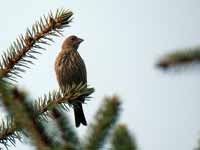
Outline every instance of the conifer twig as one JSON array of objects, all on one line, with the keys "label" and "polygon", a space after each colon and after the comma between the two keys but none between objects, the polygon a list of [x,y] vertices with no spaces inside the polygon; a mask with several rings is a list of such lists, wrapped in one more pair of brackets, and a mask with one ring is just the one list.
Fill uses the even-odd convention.
[{"label": "conifer twig", "polygon": [[114,130],[113,135],[112,133],[111,144],[111,150],[137,150],[137,146],[136,142],[134,138],[130,133],[128,130],[126,125],[122,124],[118,125]]},{"label": "conifer twig", "polygon": [[25,68],[29,68],[27,64],[32,64],[32,60],[30,59],[36,59],[35,54],[39,54],[42,53],[35,49],[39,49],[44,50],[44,48],[40,45],[42,44],[46,45],[50,43],[48,42],[53,42],[51,36],[58,36],[62,35],[62,29],[69,26],[69,24],[72,20],[72,15],[74,14],[70,11],[65,9],[58,9],[55,14],[54,16],[52,12],[50,12],[48,16],[41,17],[39,21],[38,21],[33,25],[31,29],[27,29],[27,30],[24,36],[20,35],[12,45],[8,48],[7,52],[3,53],[2,60],[0,64],[0,77],[5,77],[15,81],[16,76],[17,77],[21,77],[20,72],[25,72]]},{"label": "conifer twig", "polygon": [[8,149],[9,144],[7,143],[11,143],[14,147],[16,143],[16,139],[21,141],[21,132],[18,132],[23,129],[16,128],[16,126],[13,119],[14,118],[10,118],[8,116],[6,120],[2,120],[1,122],[0,129],[0,143],[2,144]]},{"label": "conifer twig", "polygon": [[65,145],[66,149],[76,150],[80,149],[80,144],[79,139],[70,122],[69,118],[65,115],[62,113],[65,113],[57,108],[54,108],[51,113],[52,113],[53,118],[56,123],[56,124],[60,131],[63,142],[64,141],[63,145]]},{"label": "conifer twig", "polygon": [[167,54],[162,57],[161,58],[156,65],[156,66],[160,68],[165,69],[176,66],[180,64],[187,64],[195,61],[199,62],[200,60],[200,47],[198,46],[199,47],[189,48],[188,48],[177,50],[174,52]]},{"label": "conifer twig", "polygon": [[29,111],[26,106],[22,104],[25,100],[25,96],[21,93],[15,88],[14,89],[8,86],[0,79],[1,80],[0,89],[1,97],[3,101],[3,103],[6,108],[11,116],[13,116],[15,125],[18,128],[23,128],[28,130],[30,129],[29,135],[32,137],[33,142],[38,149],[41,147],[47,148],[48,146],[42,138],[41,139],[40,132],[36,129],[37,125],[33,119],[31,119]]},{"label": "conifer twig", "polygon": [[[52,109],[56,108],[58,109],[60,108],[67,109],[64,104],[68,104],[70,105],[73,103],[77,103],[76,98],[80,97],[81,96],[85,96],[87,99],[94,91],[94,89],[92,88],[88,88],[86,84],[84,84],[80,83],[80,84],[76,86],[74,84],[73,86],[68,88],[66,91],[65,95],[62,95],[61,92],[53,92],[48,94],[43,97],[41,97],[37,100],[36,100],[34,105],[33,106],[34,111],[33,115],[35,119],[41,116],[45,117],[49,111],[50,112]],[[0,127],[0,143],[4,144],[5,146],[8,145],[8,142],[12,143],[14,146],[15,139],[21,139],[20,133],[22,130],[22,128],[16,125],[13,119],[9,121],[3,121],[6,123],[1,124]],[[5,101],[7,105],[13,105],[12,103],[13,99],[10,99],[10,101]],[[7,87],[0,83],[0,88],[1,86],[1,85],[6,88]],[[12,102],[7,104],[7,102],[10,102],[11,101]],[[6,126],[3,124],[7,124]],[[0,91],[1,93],[1,89]]]},{"label": "conifer twig", "polygon": [[44,115],[54,108],[57,107],[64,108],[62,109],[68,110],[68,108],[66,104],[68,104],[68,106],[72,106],[73,103],[79,103],[78,98],[84,96],[86,99],[89,98],[89,94],[90,95],[94,92],[94,88],[89,88],[87,85],[87,84],[80,83],[79,85],[72,85],[72,87],[68,87],[64,95],[59,91],[54,91],[48,94],[49,95],[43,95],[45,96],[41,97],[37,100],[36,100],[34,105],[35,111],[36,116],[43,115]]},{"label": "conifer twig", "polygon": [[17,103],[13,103],[13,105],[12,109],[16,109],[12,115],[14,116],[14,120],[15,124],[21,128],[26,129],[27,132],[26,133],[30,136],[32,140],[34,145],[36,146],[38,150],[50,150],[50,147],[52,144],[44,133],[43,130],[44,132],[43,126],[40,125],[40,121],[39,123],[34,117],[33,114],[33,110],[27,102],[25,94],[21,92],[17,89],[15,88],[13,91],[13,100]]},{"label": "conifer twig", "polygon": [[109,132],[115,124],[119,115],[120,109],[120,104],[121,104],[118,98],[119,97],[114,96],[110,98],[109,97],[105,98],[105,99],[99,110],[97,112],[95,117],[95,121],[89,125],[89,130],[85,139],[84,138],[83,149],[91,150],[94,150],[101,149],[106,139],[109,134]]}]

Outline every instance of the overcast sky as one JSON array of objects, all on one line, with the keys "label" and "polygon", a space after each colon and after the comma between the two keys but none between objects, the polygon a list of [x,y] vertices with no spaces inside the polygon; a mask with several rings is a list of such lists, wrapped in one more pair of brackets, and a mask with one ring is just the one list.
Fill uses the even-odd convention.
[{"label": "overcast sky", "polygon": [[[118,94],[121,98],[123,102],[123,111],[121,117],[120,122],[127,123],[131,131],[135,135],[141,150],[189,150],[195,147],[200,136],[200,130],[199,107],[200,103],[199,95],[200,79],[199,75],[200,71],[194,70],[190,70],[166,73],[156,69],[154,65],[159,56],[177,48],[194,46],[200,44],[200,0],[167,0],[163,1],[159,0],[103,0],[99,1],[89,0],[53,0],[21,0],[19,1],[7,0],[0,4],[0,16],[1,20],[0,27],[1,54],[20,33],[24,33],[27,27],[28,27],[43,14],[47,14],[49,10],[54,10],[61,7],[71,9],[74,13],[74,20],[70,28],[65,29],[65,35],[74,34],[86,40],[80,47],[79,51],[87,66],[88,74],[88,83],[97,89],[92,100],[84,108],[88,122],[90,122],[96,110],[101,103],[102,98],[106,95]],[[55,77],[54,70],[54,61],[59,49],[63,38],[55,38],[55,43],[35,61],[35,65],[23,75],[24,78],[19,80],[19,85],[29,91],[33,99],[58,87]],[[17,148],[10,148],[12,149],[25,150],[30,149],[28,145],[17,143]],[[81,134],[84,134],[85,127],[77,129]]]}]

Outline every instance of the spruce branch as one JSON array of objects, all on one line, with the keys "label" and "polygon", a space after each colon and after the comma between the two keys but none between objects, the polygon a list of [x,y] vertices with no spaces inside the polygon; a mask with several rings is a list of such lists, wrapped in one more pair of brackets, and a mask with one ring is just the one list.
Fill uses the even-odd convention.
[{"label": "spruce branch", "polygon": [[68,104],[69,107],[73,105],[71,104],[75,105],[81,102],[77,99],[80,97],[85,97],[86,99],[90,98],[89,96],[94,92],[94,88],[91,88],[86,85],[88,84],[79,83],[81,84],[76,85],[74,84],[70,87],[66,88],[65,93],[66,94],[62,94],[61,90],[52,92],[47,95],[45,95],[37,100],[36,100],[34,105],[35,111],[36,116],[43,115],[44,115],[54,108],[57,107],[59,107],[65,110],[67,110],[69,109],[66,104]]},{"label": "spruce branch", "polygon": [[[49,129],[47,124],[46,124],[47,122],[39,120],[33,116],[34,122],[35,120],[37,127],[36,125],[38,132],[39,130],[40,135],[43,140],[48,146],[49,150],[55,150],[59,149],[60,146],[61,148],[60,142],[59,142],[53,137],[55,136],[51,134],[48,129]],[[27,131],[26,135],[29,135],[29,132],[31,131]],[[45,148],[44,150],[46,150]]]},{"label": "spruce branch", "polygon": [[92,150],[102,149],[104,143],[110,132],[110,131],[115,124],[117,120],[118,116],[119,118],[120,106],[121,104],[118,97],[114,96],[113,97],[109,97],[105,98],[105,99],[99,110],[97,112],[95,117],[95,121],[89,125],[89,130],[83,144],[83,149]]},{"label": "spruce branch", "polygon": [[[43,116],[41,117],[46,117],[49,112],[55,108],[59,110],[62,109],[68,109],[65,104],[67,104],[70,106],[75,103],[80,102],[77,100],[75,100],[81,96],[83,96],[87,98],[94,92],[94,88],[89,88],[86,84],[80,83],[80,84],[76,86],[74,85],[68,88],[63,96],[61,92],[55,92],[55,91],[44,96],[35,101],[35,102],[30,109],[33,109],[33,118],[37,119],[38,117]],[[18,126],[17,127],[13,119],[9,119],[8,121],[3,121],[4,123],[0,125],[0,143],[1,143],[6,146],[10,143],[14,143],[16,139],[21,139],[20,132],[21,134],[22,128]],[[13,99],[9,99],[9,101],[6,99],[2,98],[6,103],[6,105],[12,105],[8,107],[16,107],[14,106],[16,105],[13,106]],[[7,89],[5,85],[0,83],[0,93],[4,91],[1,91],[1,85],[2,85],[2,87]],[[75,141],[75,136],[74,138],[74,143]],[[6,91],[3,92],[7,92],[7,90]],[[10,102],[12,103],[7,103]]]},{"label": "spruce branch", "polygon": [[130,133],[128,130],[126,125],[122,124],[118,125],[114,130],[113,135],[112,133],[111,144],[112,150],[137,150],[137,146],[136,142],[134,138]]},{"label": "spruce branch", "polygon": [[198,138],[197,142],[197,146],[193,149],[196,150],[200,150],[200,138]]},{"label": "spruce branch", "polygon": [[20,140],[21,142],[21,132],[19,132],[20,130],[16,128],[13,118],[6,117],[8,118],[6,120],[2,120],[0,124],[1,124],[0,127],[0,144],[4,145],[6,148],[7,150],[10,145],[9,143],[11,143],[14,147],[16,143],[16,140]]},{"label": "spruce branch", "polygon": [[35,22],[35,24],[30,28],[32,29],[27,29],[27,30],[24,36],[20,35],[13,44],[11,44],[7,51],[3,54],[1,63],[0,64],[0,77],[5,77],[11,80],[12,80],[16,81],[16,77],[21,77],[20,72],[25,72],[25,68],[29,68],[28,64],[33,64],[32,59],[36,59],[35,54],[40,54],[41,52],[37,49],[44,50],[46,49],[41,46],[41,44],[45,45],[49,45],[49,42],[53,42],[52,38],[50,37],[54,36],[58,36],[62,35],[63,30],[62,29],[66,27],[69,27],[69,23],[72,21],[72,17],[73,13],[71,11],[64,9],[57,9],[56,13],[54,15],[51,11],[48,16],[44,16],[40,18],[40,20]]},{"label": "spruce branch", "polygon": [[80,148],[80,144],[79,139],[70,122],[69,118],[65,115],[63,114],[65,113],[57,108],[54,108],[51,113],[52,113],[53,118],[56,123],[56,124],[60,131],[63,142],[64,141],[63,145],[65,145],[66,149],[75,150],[81,149]]},{"label": "spruce branch", "polygon": [[[13,116],[14,122],[16,127],[19,128],[23,128],[30,131],[28,132],[35,145],[38,149],[41,147],[47,148],[48,146],[40,135],[41,135],[37,128],[38,127],[34,119],[32,119],[30,115],[31,115],[30,110],[24,105],[26,96],[25,97],[24,93],[19,92],[16,88],[12,88],[6,85],[5,83],[1,82],[0,87],[0,94],[4,105],[11,116]],[[6,143],[5,140],[4,142]]]},{"label": "spruce branch", "polygon": [[166,69],[172,67],[182,64],[187,64],[195,61],[198,62],[200,61],[200,47],[198,46],[199,47],[189,48],[188,48],[177,50],[174,52],[167,54],[160,58],[160,59],[156,65],[158,67],[162,69]]},{"label": "spruce branch", "polygon": [[30,137],[33,143],[37,148],[39,150],[50,150],[53,145],[54,145],[53,140],[54,139],[48,138],[50,137],[46,134],[45,129],[41,122],[40,122],[35,118],[34,117],[34,111],[30,103],[28,103],[26,94],[24,92],[20,91],[16,88],[14,89],[13,90],[13,98],[14,100],[12,109],[15,109],[11,115],[13,116],[15,124],[20,128],[25,129],[25,133]]}]

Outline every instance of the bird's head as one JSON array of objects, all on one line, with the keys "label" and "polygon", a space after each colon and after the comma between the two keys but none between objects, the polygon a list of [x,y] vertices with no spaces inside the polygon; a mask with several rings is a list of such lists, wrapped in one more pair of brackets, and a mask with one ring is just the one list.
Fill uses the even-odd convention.
[{"label": "bird's head", "polygon": [[78,36],[73,35],[68,37],[67,37],[64,41],[61,48],[62,48],[62,50],[70,51],[73,50],[77,50],[80,44],[80,43],[84,41],[83,39],[76,37]]}]

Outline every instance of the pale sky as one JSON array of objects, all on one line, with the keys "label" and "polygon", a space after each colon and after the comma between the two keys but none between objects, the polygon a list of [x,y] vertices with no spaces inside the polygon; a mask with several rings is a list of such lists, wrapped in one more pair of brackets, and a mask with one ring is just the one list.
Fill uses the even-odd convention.
[{"label": "pale sky", "polygon": [[[85,61],[88,72],[88,81],[91,86],[95,87],[96,91],[92,99],[84,108],[88,122],[91,122],[94,114],[101,102],[102,98],[106,95],[116,94],[120,96],[123,102],[123,107],[120,122],[128,124],[128,127],[137,139],[140,150],[189,150],[194,148],[200,135],[200,129],[199,108],[200,102],[198,90],[200,85],[199,71],[191,69],[184,71],[165,73],[156,69],[154,65],[159,56],[177,48],[194,46],[200,44],[200,0],[169,0],[165,1],[157,0],[103,0],[99,1],[89,0],[75,0],[71,1],[57,0],[22,0],[18,1],[6,0],[0,4],[0,16],[1,20],[0,27],[1,54],[20,33],[24,33],[27,27],[30,27],[34,21],[44,14],[47,14],[49,10],[54,10],[61,7],[71,9],[74,13],[74,20],[70,28],[66,28],[64,35],[74,34],[86,40],[80,47],[79,52]],[[39,57],[34,66],[23,75],[23,79],[19,79],[19,85],[28,90],[33,99],[50,91],[58,88],[54,72],[54,61],[59,49],[63,38],[55,38],[55,43],[51,46]],[[31,149],[29,145],[22,144],[18,142],[16,147],[9,148],[12,150],[24,150]],[[76,130],[82,135],[85,133],[85,126]]]}]

